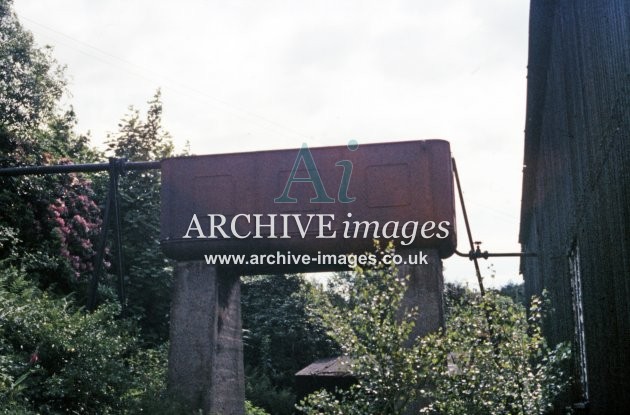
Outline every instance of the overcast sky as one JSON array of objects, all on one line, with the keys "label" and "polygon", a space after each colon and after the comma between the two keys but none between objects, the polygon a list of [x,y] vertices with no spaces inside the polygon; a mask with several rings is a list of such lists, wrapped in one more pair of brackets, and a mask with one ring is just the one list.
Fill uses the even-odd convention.
[{"label": "overcast sky", "polygon": [[[38,45],[53,45],[56,59],[66,66],[72,95],[68,100],[77,112],[80,132],[90,131],[93,142],[100,146],[108,132],[114,132],[130,105],[143,110],[157,88],[163,89],[164,123],[180,151],[189,140],[193,154],[203,154],[300,147],[305,141],[309,146],[344,145],[352,138],[361,143],[440,138],[448,140],[458,164],[474,238],[483,241],[482,248],[495,252],[519,252],[518,239],[526,81],[528,2],[524,0],[352,1],[268,1],[58,0],[54,2],[15,0],[15,8],[24,26],[34,33]],[[520,281],[517,259],[497,259],[480,263],[488,286]],[[468,282],[472,288],[476,286],[472,262],[452,256],[444,262],[446,280]],[[468,252],[466,234],[459,217],[459,251]]]}]

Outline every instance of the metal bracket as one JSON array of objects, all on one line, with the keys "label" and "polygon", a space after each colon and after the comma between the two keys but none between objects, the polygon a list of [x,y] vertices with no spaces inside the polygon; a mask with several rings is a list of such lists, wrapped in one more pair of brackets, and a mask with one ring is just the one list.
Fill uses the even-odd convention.
[{"label": "metal bracket", "polygon": [[120,175],[126,173],[125,166],[127,162],[125,158],[109,158],[109,180],[108,194],[105,203],[105,208],[104,217],[99,244],[99,248],[95,260],[95,269],[88,288],[87,308],[91,311],[96,308],[98,297],[98,284],[103,272],[103,261],[105,253],[107,234],[110,224],[110,210],[113,210],[114,222],[114,233],[115,253],[117,262],[118,284],[118,295],[121,306],[121,311],[123,315],[126,309],[125,286],[124,282],[121,234],[120,217],[118,194],[118,185]]}]

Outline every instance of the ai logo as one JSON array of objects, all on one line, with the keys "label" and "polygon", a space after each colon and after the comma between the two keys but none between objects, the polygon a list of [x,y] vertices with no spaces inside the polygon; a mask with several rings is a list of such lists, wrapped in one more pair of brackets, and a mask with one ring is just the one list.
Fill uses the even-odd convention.
[{"label": "ai logo", "polygon": [[[299,151],[283,192],[281,196],[274,198],[274,203],[297,203],[297,199],[289,195],[293,183],[311,183],[316,193],[316,197],[310,199],[310,203],[335,203],[335,199],[331,197],[327,193],[313,157],[306,143],[304,143]],[[353,165],[350,160],[341,160],[335,163],[335,166],[344,168],[338,190],[337,200],[342,203],[350,203],[355,201],[357,197],[348,197],[348,191]],[[303,163],[308,173],[307,177],[297,177],[298,170],[301,162]],[[355,151],[359,148],[356,140],[350,140],[347,146],[350,151]]]}]

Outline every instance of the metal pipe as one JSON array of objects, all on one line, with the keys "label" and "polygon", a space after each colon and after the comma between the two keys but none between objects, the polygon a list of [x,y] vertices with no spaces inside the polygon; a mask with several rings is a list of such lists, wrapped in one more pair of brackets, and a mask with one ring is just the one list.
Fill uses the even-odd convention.
[{"label": "metal pipe", "polygon": [[466,257],[472,260],[475,258],[482,258],[487,259],[490,257],[534,257],[538,255],[535,253],[490,253],[486,251],[483,252],[479,251],[472,251],[468,253],[463,253],[455,250],[455,254],[461,257]]},{"label": "metal pipe", "polygon": [[[452,158],[453,171],[455,178],[459,197],[466,228],[471,251],[474,251],[474,244],[471,231],[467,213],[464,201],[459,177],[456,165],[455,159]],[[485,291],[481,274],[478,262],[476,256],[470,259],[473,260],[475,268],[481,295],[483,296],[485,295]]]},{"label": "metal pipe", "polygon": [[[113,168],[111,163],[94,163],[90,164],[69,164],[63,165],[41,166],[13,167],[0,169],[0,176],[16,176],[32,174],[45,174],[62,173],[85,172],[91,172],[108,171]],[[122,171],[160,169],[160,161],[128,162],[124,160],[121,164]]]},{"label": "metal pipe", "polygon": [[535,253],[492,253],[484,252],[483,255],[484,258],[491,257],[534,257],[538,255]]}]

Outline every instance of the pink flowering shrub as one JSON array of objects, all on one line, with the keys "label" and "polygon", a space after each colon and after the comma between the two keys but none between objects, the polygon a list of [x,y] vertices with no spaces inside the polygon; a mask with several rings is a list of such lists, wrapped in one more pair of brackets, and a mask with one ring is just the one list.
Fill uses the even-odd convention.
[{"label": "pink flowering shrub", "polygon": [[86,273],[93,271],[94,256],[96,255],[96,247],[93,245],[100,233],[102,221],[99,206],[93,201],[93,191],[89,180],[74,174],[70,174],[67,179],[58,188],[57,197],[48,207],[48,222],[53,226],[52,233],[58,240],[60,245],[59,252],[68,262],[77,279]]}]

